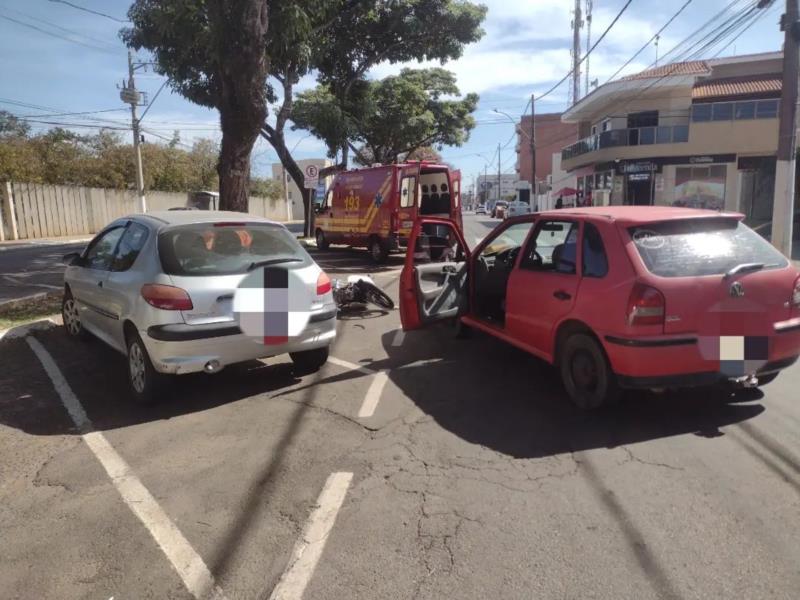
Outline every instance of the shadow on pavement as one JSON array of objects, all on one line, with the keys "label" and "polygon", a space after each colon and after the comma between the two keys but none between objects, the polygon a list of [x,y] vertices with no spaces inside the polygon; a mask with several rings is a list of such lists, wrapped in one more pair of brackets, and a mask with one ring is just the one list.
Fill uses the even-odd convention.
[{"label": "shadow on pavement", "polygon": [[353,274],[365,274],[378,273],[402,268],[406,253],[398,253],[390,254],[382,264],[375,264],[365,249],[352,248],[343,246],[333,246],[325,250],[321,250],[309,247],[308,252],[317,263],[325,270],[332,273]]},{"label": "shadow on pavement", "polygon": [[[126,359],[98,340],[79,341],[68,338],[60,326],[49,331],[37,332],[36,336],[50,353],[89,416],[96,430],[108,430],[208,410],[221,405],[294,386],[302,381],[295,375],[291,361],[270,365],[255,361],[229,367],[215,375],[194,374],[177,377],[165,389],[162,401],[152,406],[138,406],[128,395]],[[3,342],[3,373],[0,377],[0,424],[19,429],[34,435],[52,435],[77,434],[39,361],[24,339]]]},{"label": "shadow on pavement", "polygon": [[398,348],[392,345],[394,331],[383,335],[382,342],[389,360],[365,363],[372,369],[389,369],[390,380],[422,410],[444,428],[465,440],[517,458],[533,458],[597,448],[608,448],[676,435],[693,434],[711,438],[723,435],[719,428],[750,419],[764,411],[764,407],[751,402],[764,396],[759,390],[745,390],[731,397],[705,389],[661,394],[628,392],[617,405],[599,411],[583,413],[571,405],[553,368],[527,354],[490,337],[478,334],[468,340],[455,340],[443,330],[408,333],[404,344]]}]

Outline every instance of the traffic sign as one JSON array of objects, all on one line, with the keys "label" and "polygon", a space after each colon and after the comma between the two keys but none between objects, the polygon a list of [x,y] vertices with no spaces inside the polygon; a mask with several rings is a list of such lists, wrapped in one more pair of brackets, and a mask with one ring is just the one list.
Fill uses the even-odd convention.
[{"label": "traffic sign", "polygon": [[315,165],[311,164],[311,165],[306,166],[305,170],[304,187],[308,189],[313,189],[317,187],[319,179],[319,168]]}]

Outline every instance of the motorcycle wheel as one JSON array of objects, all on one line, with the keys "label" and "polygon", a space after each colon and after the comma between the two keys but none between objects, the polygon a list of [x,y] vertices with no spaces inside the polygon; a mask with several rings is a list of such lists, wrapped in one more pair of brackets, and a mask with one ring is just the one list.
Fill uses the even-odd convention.
[{"label": "motorcycle wheel", "polygon": [[365,297],[370,302],[380,307],[387,309],[393,309],[395,305],[392,299],[382,290],[373,284],[361,280],[360,284]]}]

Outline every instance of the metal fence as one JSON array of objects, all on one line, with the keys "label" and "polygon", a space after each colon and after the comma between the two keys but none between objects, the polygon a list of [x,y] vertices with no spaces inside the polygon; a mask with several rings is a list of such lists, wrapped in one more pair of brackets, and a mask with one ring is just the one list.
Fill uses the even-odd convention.
[{"label": "metal fence", "polygon": [[[93,234],[115,218],[138,212],[138,198],[133,191],[67,186],[21,183],[0,183],[0,240],[29,239]],[[250,197],[248,213],[280,221],[291,220],[292,216],[283,198]],[[148,192],[147,197],[148,211],[166,210],[186,206],[187,194],[174,192]]]}]

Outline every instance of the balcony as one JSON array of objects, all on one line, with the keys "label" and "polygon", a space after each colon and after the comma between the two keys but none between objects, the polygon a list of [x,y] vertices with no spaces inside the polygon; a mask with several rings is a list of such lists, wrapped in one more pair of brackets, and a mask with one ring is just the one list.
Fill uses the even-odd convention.
[{"label": "balcony", "polygon": [[689,125],[674,125],[672,126],[657,126],[610,130],[584,138],[562,150],[562,160],[568,160],[588,153],[607,148],[660,144],[681,143],[689,141]]}]

